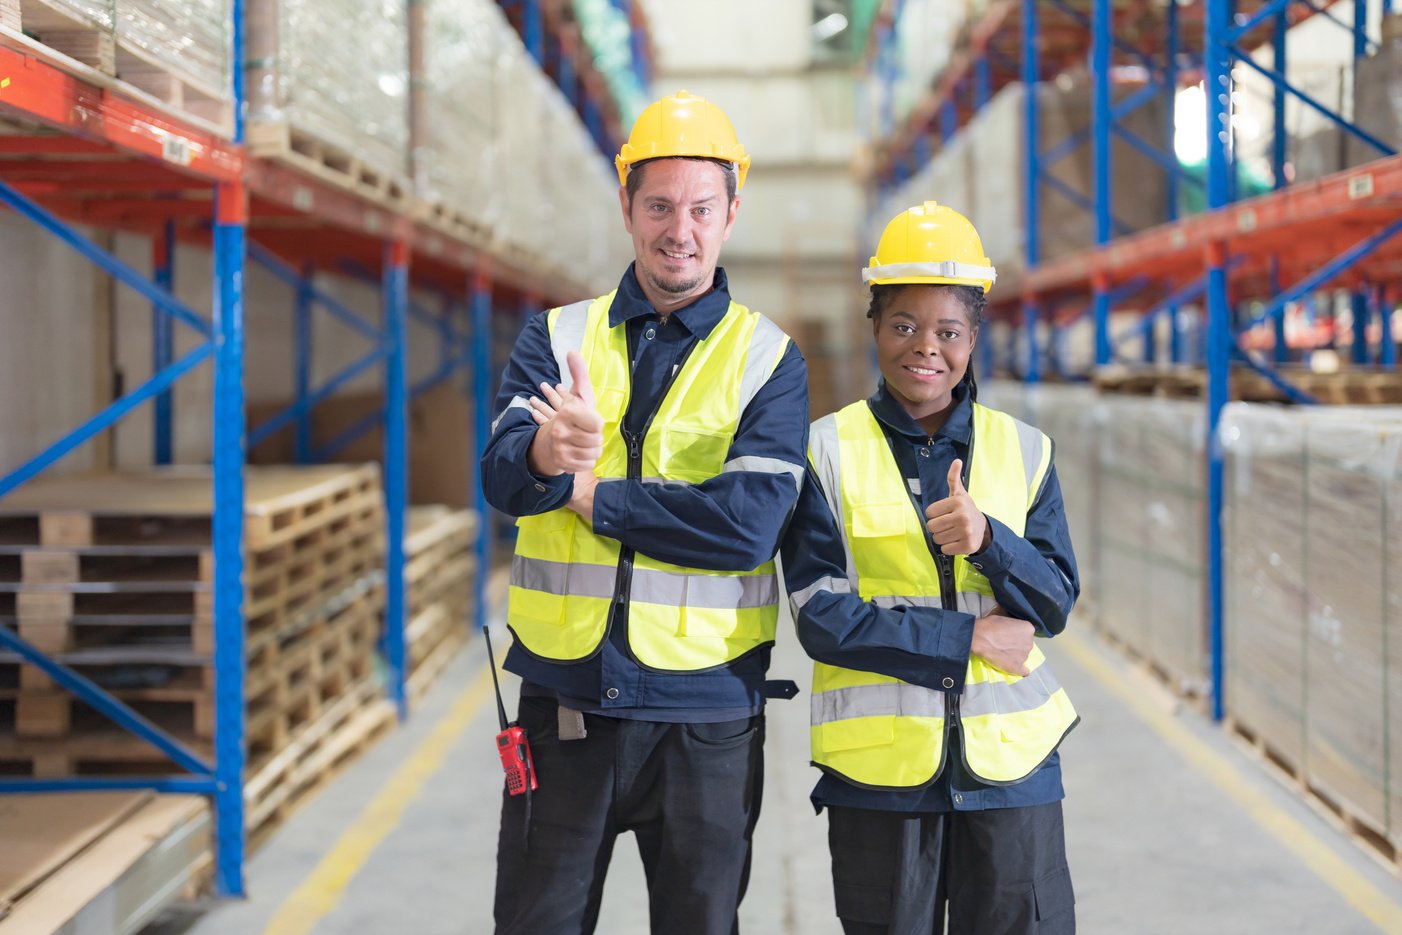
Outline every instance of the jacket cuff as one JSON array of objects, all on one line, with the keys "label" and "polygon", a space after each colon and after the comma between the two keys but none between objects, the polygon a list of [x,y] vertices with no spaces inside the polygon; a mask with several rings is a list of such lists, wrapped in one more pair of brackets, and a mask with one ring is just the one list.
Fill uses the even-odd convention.
[{"label": "jacket cuff", "polygon": [[942,663],[937,674],[939,684],[935,687],[948,692],[962,693],[970,657],[975,618],[971,614],[949,612],[945,615],[940,637],[939,656]]},{"label": "jacket cuff", "polygon": [[599,480],[594,493],[592,528],[595,533],[617,539],[625,529],[627,483],[625,478],[609,478]]},{"label": "jacket cuff", "polygon": [[989,545],[981,552],[970,554],[966,559],[972,566],[986,577],[1007,571],[1012,557],[1007,545],[1010,539],[1018,538],[1012,530],[996,518],[988,516],[987,519],[991,533]]}]

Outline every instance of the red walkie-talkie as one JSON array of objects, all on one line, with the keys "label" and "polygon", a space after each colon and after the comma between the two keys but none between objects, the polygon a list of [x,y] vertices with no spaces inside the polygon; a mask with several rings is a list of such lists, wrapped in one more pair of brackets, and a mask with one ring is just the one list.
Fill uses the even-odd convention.
[{"label": "red walkie-talkie", "polygon": [[508,723],[501,694],[488,630],[484,626],[483,633],[486,643],[494,686],[501,730],[496,737],[498,751],[506,777],[506,787],[509,795],[513,796],[531,792],[539,787],[525,729],[515,722]]}]

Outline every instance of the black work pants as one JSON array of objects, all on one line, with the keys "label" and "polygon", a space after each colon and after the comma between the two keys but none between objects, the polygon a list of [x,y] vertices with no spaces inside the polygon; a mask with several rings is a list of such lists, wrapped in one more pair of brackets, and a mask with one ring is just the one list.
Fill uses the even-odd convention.
[{"label": "black work pants", "polygon": [[504,796],[498,850],[495,918],[498,935],[570,935],[595,931],[605,877],[617,835],[630,830],[635,833],[646,874],[652,932],[668,935],[729,935],[738,931],[737,910],[749,877],[752,836],[762,799],[764,716],[717,723],[679,724],[585,716],[587,738],[561,741],[558,736],[557,705],[553,700],[527,697],[521,699],[520,721],[527,731],[540,784],[530,802],[530,827],[526,832],[526,796]]},{"label": "black work pants", "polygon": [[837,912],[847,935],[942,935],[948,911],[948,935],[1073,935],[1075,928],[1074,895],[1066,860],[1061,802],[1044,805],[970,812],[911,814],[829,806],[829,837]]}]

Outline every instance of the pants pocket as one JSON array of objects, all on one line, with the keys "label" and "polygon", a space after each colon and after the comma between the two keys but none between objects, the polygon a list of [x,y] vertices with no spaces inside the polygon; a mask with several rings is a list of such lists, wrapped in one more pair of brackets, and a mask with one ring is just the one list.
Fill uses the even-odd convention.
[{"label": "pants pocket", "polygon": [[763,714],[752,717],[720,722],[702,723],[686,723],[683,727],[688,738],[701,745],[718,747],[739,746],[752,740],[760,731],[763,725]]},{"label": "pants pocket", "polygon": [[[1032,887],[1037,921],[1048,925],[1038,925],[1038,933],[1055,933],[1059,935],[1074,932],[1074,891],[1069,869],[1064,867],[1037,880]],[[1069,923],[1064,926],[1052,923]]]}]

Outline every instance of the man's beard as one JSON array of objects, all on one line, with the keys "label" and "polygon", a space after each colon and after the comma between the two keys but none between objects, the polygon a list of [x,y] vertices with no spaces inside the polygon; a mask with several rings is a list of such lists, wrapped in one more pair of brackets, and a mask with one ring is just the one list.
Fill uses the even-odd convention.
[{"label": "man's beard", "polygon": [[685,295],[695,290],[701,283],[704,277],[700,276],[689,280],[664,280],[656,273],[651,270],[645,270],[647,277],[652,285],[661,291],[674,295]]}]

